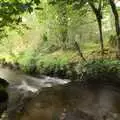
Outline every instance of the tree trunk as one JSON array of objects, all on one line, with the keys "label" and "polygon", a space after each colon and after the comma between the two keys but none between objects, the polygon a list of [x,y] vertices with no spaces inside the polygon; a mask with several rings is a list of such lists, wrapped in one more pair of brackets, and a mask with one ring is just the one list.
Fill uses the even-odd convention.
[{"label": "tree trunk", "polygon": [[103,39],[102,26],[101,18],[99,16],[98,18],[98,14],[96,17],[97,19],[99,31],[100,39],[101,51],[102,57],[104,54],[104,46]]},{"label": "tree trunk", "polygon": [[119,17],[116,6],[113,0],[109,0],[110,5],[113,13],[114,14],[115,24],[116,33],[117,39],[117,46],[116,57],[120,59],[120,34],[119,21]]},{"label": "tree trunk", "polygon": [[86,59],[84,57],[80,47],[78,43],[77,42],[76,40],[75,43],[76,49],[79,53],[79,54],[82,59],[82,60],[86,62]]},{"label": "tree trunk", "polygon": [[104,54],[104,45],[103,40],[102,27],[102,19],[101,6],[101,0],[99,2],[99,8],[96,8],[93,2],[89,1],[89,4],[93,11],[96,17],[98,25],[99,30],[99,34],[100,36],[99,37],[101,50],[102,57]]}]

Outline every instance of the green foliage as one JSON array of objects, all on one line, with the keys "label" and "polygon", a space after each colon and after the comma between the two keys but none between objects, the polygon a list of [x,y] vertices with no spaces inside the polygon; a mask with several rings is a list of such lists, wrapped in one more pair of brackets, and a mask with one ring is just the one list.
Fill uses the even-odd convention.
[{"label": "green foliage", "polygon": [[[81,76],[87,78],[92,77],[90,78],[97,79],[98,75],[101,80],[105,73],[109,74],[111,73],[115,74],[118,70],[117,65],[113,64],[112,61],[106,60],[92,61],[87,63],[83,65],[84,64],[77,62],[81,60],[75,50],[76,50],[75,41],[79,44],[84,55],[89,58],[90,54],[95,53],[95,57],[100,55],[95,51],[99,51],[99,45],[98,38],[99,34],[98,31],[98,27],[95,16],[90,8],[89,4],[87,4],[88,0],[47,0],[49,1],[44,0],[40,2],[39,0],[30,0],[32,1],[26,0],[3,0],[0,5],[0,27],[1,25],[0,31],[1,31],[0,35],[8,35],[8,39],[2,39],[1,41],[0,48],[1,58],[6,58],[6,62],[13,62],[11,63],[18,62],[20,65],[20,69],[28,73],[32,74],[36,72],[43,74],[50,75],[58,75],[66,77],[73,79],[81,79]],[[102,20],[103,22],[103,29],[105,41],[105,47],[108,47],[108,42],[110,33],[115,33],[110,22],[111,19],[110,10],[105,2],[102,6],[102,11],[105,15]],[[99,0],[90,0],[89,2],[93,4],[97,9],[99,6]],[[18,34],[10,32],[14,29],[20,32],[21,28],[23,33],[21,38]],[[21,26],[30,27],[29,31],[25,31]],[[24,15],[26,22],[24,22],[22,18]],[[32,12],[34,13],[30,15],[24,13],[30,13]],[[114,37],[111,37],[112,41],[113,41]],[[72,53],[68,53],[67,49],[68,50]],[[41,11],[35,11],[35,9],[39,10]],[[114,47],[117,46],[115,42]],[[108,49],[111,49],[110,45]],[[61,53],[61,49],[63,50]]]},{"label": "green foliage", "polygon": [[7,28],[16,29],[18,25],[20,25],[19,23],[23,22],[22,21],[22,15],[27,12],[30,13],[33,11],[33,6],[37,5],[41,2],[38,0],[25,0],[27,1],[23,0],[2,0],[0,3],[0,27],[1,37],[3,37],[7,36],[6,30]]},{"label": "green foliage", "polygon": [[37,71],[41,73],[41,74],[52,75],[54,76],[57,75],[59,76],[60,74],[62,78],[62,75],[64,77],[65,76],[66,68],[65,67],[67,66],[69,59],[70,58],[64,55],[66,54],[62,55],[58,56],[60,55],[53,55],[55,54],[51,55],[53,54],[49,54],[47,55],[39,56],[38,60],[36,64],[37,68]]},{"label": "green foliage", "polygon": [[19,56],[17,61],[20,65],[20,69],[25,72],[28,73],[30,73],[31,74],[36,72],[36,65],[35,52],[30,50],[29,50],[25,52]]},{"label": "green foliage", "polygon": [[82,67],[81,71],[82,75],[82,80],[88,80],[97,82],[106,81],[119,80],[120,78],[119,79],[120,75],[119,77],[120,73],[120,61],[116,60],[93,60],[89,62],[84,64]]}]

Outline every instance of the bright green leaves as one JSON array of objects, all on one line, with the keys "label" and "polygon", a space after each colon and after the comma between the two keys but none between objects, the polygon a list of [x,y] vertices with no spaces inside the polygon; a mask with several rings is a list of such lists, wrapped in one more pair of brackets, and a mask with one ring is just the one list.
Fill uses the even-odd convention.
[{"label": "bright green leaves", "polygon": [[22,15],[25,13],[29,13],[33,12],[35,6],[38,6],[40,4],[40,0],[3,0],[1,1],[0,2],[0,32],[1,30],[0,34],[2,34],[2,32],[4,32],[6,28],[7,27],[14,28],[12,29],[16,28],[16,26],[20,25],[18,24],[22,22]]}]

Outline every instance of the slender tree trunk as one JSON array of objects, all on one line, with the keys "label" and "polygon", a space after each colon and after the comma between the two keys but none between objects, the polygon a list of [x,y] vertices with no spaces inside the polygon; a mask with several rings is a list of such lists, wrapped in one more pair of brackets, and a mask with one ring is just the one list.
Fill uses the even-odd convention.
[{"label": "slender tree trunk", "polygon": [[101,18],[100,18],[96,16],[97,18],[98,25],[100,38],[101,50],[102,57],[104,54],[104,46],[103,39],[102,26]]},{"label": "slender tree trunk", "polygon": [[120,30],[119,21],[119,17],[116,6],[113,0],[109,0],[110,5],[113,13],[114,14],[115,24],[116,33],[117,39],[117,46],[116,57],[120,59]]},{"label": "slender tree trunk", "polygon": [[99,37],[101,50],[101,54],[103,57],[104,53],[104,44],[103,40],[102,27],[102,19],[101,6],[101,0],[99,2],[99,6],[100,7],[96,8],[93,2],[89,1],[89,4],[93,11],[96,17],[98,25],[99,31]]},{"label": "slender tree trunk", "polygon": [[86,62],[86,59],[84,57],[80,47],[78,43],[76,42],[78,41],[75,41],[75,45],[77,50],[78,51],[80,56],[82,59],[82,60]]}]

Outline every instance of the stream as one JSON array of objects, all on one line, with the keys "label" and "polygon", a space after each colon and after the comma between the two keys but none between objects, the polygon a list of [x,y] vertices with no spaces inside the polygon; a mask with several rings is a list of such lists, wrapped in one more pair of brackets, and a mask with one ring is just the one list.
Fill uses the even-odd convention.
[{"label": "stream", "polygon": [[9,97],[7,109],[2,116],[2,120],[120,120],[120,88],[118,84],[117,87],[113,85],[108,83],[104,84],[87,85],[79,82],[70,82],[70,80],[64,79],[54,78],[46,76],[36,77],[30,76],[23,73],[19,71],[15,71],[5,68],[0,68],[0,77],[8,81],[9,82],[8,93]]},{"label": "stream", "polygon": [[[69,82],[69,80],[63,80],[58,78],[54,78],[46,76],[35,77],[25,74],[24,73],[20,71],[16,71],[6,68],[0,68],[0,78],[7,80],[7,81],[9,84],[9,86],[7,90],[9,96],[8,107],[7,111],[13,111],[15,110],[21,105],[22,99],[29,97],[30,97],[35,94],[43,88],[45,87],[45,88],[54,86],[60,84],[65,84]],[[11,119],[13,120],[13,118]],[[4,115],[3,116],[4,118]]]}]

